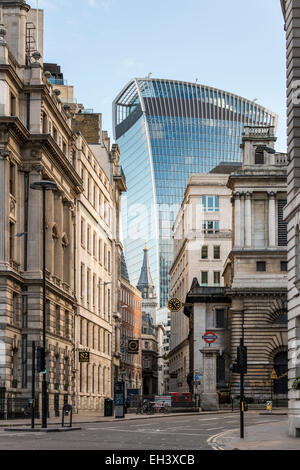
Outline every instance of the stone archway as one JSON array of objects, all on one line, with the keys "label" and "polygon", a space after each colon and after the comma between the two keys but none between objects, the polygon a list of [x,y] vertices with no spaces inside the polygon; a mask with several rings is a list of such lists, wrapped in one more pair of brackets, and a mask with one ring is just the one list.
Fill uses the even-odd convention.
[{"label": "stone archway", "polygon": [[278,378],[273,381],[273,392],[275,396],[281,396],[282,398],[286,398],[288,394],[288,352],[285,348],[281,350],[276,352],[273,359],[273,368],[275,371]]}]

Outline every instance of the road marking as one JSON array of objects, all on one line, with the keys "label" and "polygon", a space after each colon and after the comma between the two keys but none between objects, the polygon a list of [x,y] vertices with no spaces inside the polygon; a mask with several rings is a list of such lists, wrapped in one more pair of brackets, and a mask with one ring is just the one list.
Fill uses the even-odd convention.
[{"label": "road marking", "polygon": [[[118,432],[133,433],[137,433],[141,434],[141,430],[132,430],[115,428],[107,428],[103,429],[100,428],[101,431],[112,430]],[[156,429],[156,430],[149,431],[151,430],[142,430],[144,433],[145,434],[154,434],[163,433],[167,430],[163,429]],[[199,436],[204,435],[206,434],[196,433],[183,433],[177,432],[176,436],[177,435],[195,436]]]},{"label": "road marking", "polygon": [[227,433],[236,431],[239,429],[234,429],[230,430],[227,430],[223,432],[222,432],[210,437],[207,441],[208,444],[211,445],[213,450],[224,450],[224,448],[223,448],[216,443],[217,439],[227,434]]},{"label": "road marking", "polygon": [[214,428],[206,429],[207,431],[211,431],[221,429],[225,429],[225,427],[223,426]]}]

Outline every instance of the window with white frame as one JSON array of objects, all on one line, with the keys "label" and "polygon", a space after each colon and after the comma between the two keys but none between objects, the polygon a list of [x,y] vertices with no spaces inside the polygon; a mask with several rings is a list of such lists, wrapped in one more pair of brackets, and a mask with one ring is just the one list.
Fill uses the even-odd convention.
[{"label": "window with white frame", "polygon": [[203,195],[202,198],[202,208],[203,212],[219,212],[219,196],[215,196],[211,195],[212,196],[207,195]]}]

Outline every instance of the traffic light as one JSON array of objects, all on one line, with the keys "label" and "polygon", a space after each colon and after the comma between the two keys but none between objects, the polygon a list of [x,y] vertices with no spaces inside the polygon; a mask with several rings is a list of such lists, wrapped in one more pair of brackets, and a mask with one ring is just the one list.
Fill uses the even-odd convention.
[{"label": "traffic light", "polygon": [[239,346],[237,352],[237,362],[239,367],[240,373],[246,374],[247,372],[247,347],[243,346]]},{"label": "traffic light", "polygon": [[232,373],[239,374],[241,373],[239,367],[238,363],[236,362],[230,365],[230,370]]},{"label": "traffic light", "polygon": [[37,372],[40,373],[45,372],[46,368],[45,353],[45,352],[44,348],[40,347],[38,347],[37,350]]},{"label": "traffic light", "polygon": [[243,346],[239,346],[237,349],[237,358],[236,358],[234,363],[230,365],[230,369],[232,373],[239,374],[246,374],[247,372],[247,347]]}]

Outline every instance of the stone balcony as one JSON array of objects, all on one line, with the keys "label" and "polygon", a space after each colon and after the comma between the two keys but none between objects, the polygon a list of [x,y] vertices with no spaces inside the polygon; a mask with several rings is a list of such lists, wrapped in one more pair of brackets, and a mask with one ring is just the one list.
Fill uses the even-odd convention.
[{"label": "stone balcony", "polygon": [[244,137],[253,137],[257,139],[258,137],[265,138],[271,138],[275,137],[275,126],[245,126],[244,129]]}]

